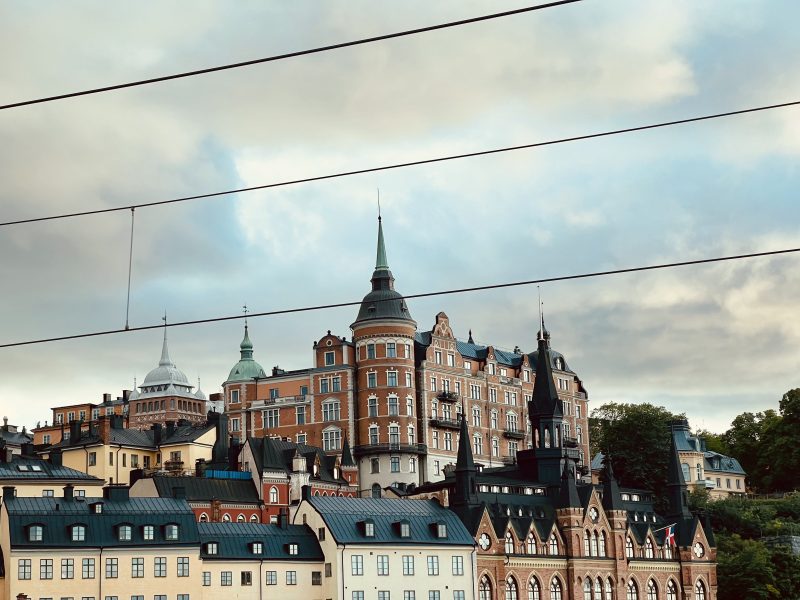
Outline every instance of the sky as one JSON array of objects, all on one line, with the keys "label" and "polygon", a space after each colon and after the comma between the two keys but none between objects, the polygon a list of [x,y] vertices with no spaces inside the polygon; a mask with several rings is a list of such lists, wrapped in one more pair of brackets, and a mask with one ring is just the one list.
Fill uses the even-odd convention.
[{"label": "sky", "polygon": [[[800,99],[799,3],[789,0],[588,1],[400,39],[104,94],[0,111],[0,221],[173,198],[336,172],[571,136]],[[244,303],[254,312],[359,300],[367,292],[375,257],[377,189],[380,194],[388,257],[399,291],[408,294],[799,246],[800,107],[663,129],[227,196],[136,211],[130,311],[130,326],[158,324],[165,310],[171,322],[240,314]],[[612,401],[653,403],[687,415],[693,427],[723,432],[738,413],[776,408],[783,393],[799,385],[798,255],[547,284],[541,290],[551,340],[584,382],[593,408]],[[522,2],[226,2],[207,0],[122,3],[7,0],[0,5],[0,104],[256,58],[528,6]],[[0,228],[0,344],[121,327],[125,322],[130,213],[116,213]],[[158,364],[162,331],[149,331],[0,349],[0,413],[29,428],[51,418],[50,407],[119,395]],[[420,331],[431,330],[438,311],[447,312],[456,335],[503,348],[535,348],[538,305],[535,285],[408,301]],[[250,319],[256,359],[267,369],[310,367],[313,341],[330,331],[349,338],[356,307]],[[243,323],[227,322],[169,329],[171,358],[207,393],[218,391],[237,358]]]}]

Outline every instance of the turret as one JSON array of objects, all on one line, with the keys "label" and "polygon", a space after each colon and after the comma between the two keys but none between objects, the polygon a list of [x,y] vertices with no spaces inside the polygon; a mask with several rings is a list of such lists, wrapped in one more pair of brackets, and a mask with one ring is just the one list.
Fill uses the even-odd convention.
[{"label": "turret", "polygon": [[460,433],[457,457],[455,468],[455,487],[449,503],[451,508],[470,507],[478,504],[477,487],[476,479],[477,475],[477,469],[474,463],[466,417],[463,413],[460,420]]}]

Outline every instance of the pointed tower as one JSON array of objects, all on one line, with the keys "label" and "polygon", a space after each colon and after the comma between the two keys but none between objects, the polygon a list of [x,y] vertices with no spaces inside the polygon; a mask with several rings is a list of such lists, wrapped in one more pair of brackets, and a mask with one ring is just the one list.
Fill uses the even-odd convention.
[{"label": "pointed tower", "polygon": [[618,561],[618,570],[626,568],[625,553],[621,541],[625,538],[624,533],[627,527],[627,512],[623,506],[621,492],[613,471],[610,455],[605,455],[604,462],[602,496],[602,506],[613,532],[621,535],[612,535],[609,540],[608,556],[613,557]]},{"label": "pointed tower", "polygon": [[342,476],[347,480],[349,484],[358,487],[358,468],[356,463],[353,458],[349,442],[347,436],[345,436],[342,447],[341,461],[340,464]]},{"label": "pointed tower", "polygon": [[420,444],[420,430],[415,415],[404,408],[416,401],[414,370],[414,343],[417,326],[409,311],[404,298],[394,287],[394,278],[389,268],[382,221],[379,215],[375,268],[371,280],[371,289],[363,299],[355,321],[351,325],[356,358],[357,387],[356,412],[358,416],[353,451],[358,466],[360,489],[370,489],[374,486],[384,488],[395,483],[419,484],[423,466],[420,461],[425,455],[424,446]]},{"label": "pointed tower", "polygon": [[460,421],[460,433],[455,470],[455,485],[452,496],[449,500],[449,507],[454,508],[469,508],[479,504],[477,492],[477,469],[474,462],[466,416],[462,413]]},{"label": "pointed tower", "polygon": [[232,435],[241,441],[253,430],[248,426],[247,417],[253,414],[246,409],[257,399],[257,381],[268,377],[260,364],[254,360],[253,344],[250,339],[247,322],[245,322],[243,339],[240,344],[240,360],[232,367],[226,380],[223,384],[225,411],[230,415],[230,427]]},{"label": "pointed tower", "polygon": [[568,460],[564,464],[559,492],[559,508],[563,509],[567,509],[581,508],[581,504],[577,489],[575,473],[575,465]]},{"label": "pointed tower", "polygon": [[671,519],[691,519],[692,515],[689,509],[688,487],[684,479],[683,473],[674,435],[671,430],[671,443],[668,467],[668,481],[667,485],[669,506],[669,511],[666,516]]}]

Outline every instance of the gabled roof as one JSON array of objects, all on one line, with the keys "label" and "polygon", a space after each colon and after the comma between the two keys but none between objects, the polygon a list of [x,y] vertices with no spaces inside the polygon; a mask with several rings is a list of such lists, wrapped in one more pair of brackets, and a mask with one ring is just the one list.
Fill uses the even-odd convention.
[{"label": "gabled roof", "polygon": [[[156,450],[155,433],[152,429],[142,431],[137,429],[119,428],[110,428],[108,443]],[[204,423],[197,425],[189,424],[177,426],[172,434],[168,435],[166,426],[161,429],[161,446],[173,444],[188,443],[195,441],[216,427],[214,423]],[[99,434],[88,431],[82,431],[79,440],[64,440],[50,447],[56,449],[66,449],[72,447],[99,444],[103,442]]]},{"label": "gabled roof", "polygon": [[210,501],[215,499],[225,502],[248,503],[260,504],[258,493],[255,485],[251,479],[244,480],[232,479],[217,479],[204,477],[155,475],[151,478],[161,498],[172,498],[176,488],[184,488],[186,501]]},{"label": "gabled roof", "polygon": [[[447,545],[474,546],[474,539],[454,512],[444,508],[434,500],[423,500],[356,498],[313,496],[306,500],[322,517],[337,543],[348,544],[391,544],[396,546],[415,545]],[[410,527],[410,537],[402,538],[394,524],[401,520],[408,520]],[[364,519],[371,519],[374,524],[374,537],[365,537],[362,530]],[[443,523],[447,530],[447,538],[435,537],[435,523]]]},{"label": "gabled roof", "polygon": [[43,459],[24,456],[14,455],[11,462],[0,462],[0,482],[6,482],[12,480],[27,480],[46,481],[50,480],[79,482],[83,484],[102,484],[103,480],[80,471],[67,467],[54,465],[49,461]]},{"label": "gabled roof", "polygon": [[731,473],[739,475],[746,475],[746,473],[737,459],[712,451],[704,451],[704,462],[705,470],[710,472]]},{"label": "gabled roof", "polygon": [[0,439],[4,440],[9,446],[20,446],[26,443],[31,443],[34,437],[21,431],[10,431],[0,425]]},{"label": "gabled roof", "polygon": [[[338,479],[334,477],[334,469],[337,459],[336,455],[327,455],[321,448],[274,438],[251,438],[247,440],[255,460],[257,470],[262,473],[266,470],[283,472],[289,475],[293,470],[292,463],[297,452],[306,460],[306,470],[312,474],[312,480],[338,484],[349,484],[340,472]],[[319,460],[319,472],[317,477],[313,477],[313,465]]]},{"label": "gabled roof", "polygon": [[[201,544],[201,558],[205,560],[212,559],[230,560],[234,559],[252,560],[257,559],[295,561],[324,561],[324,556],[320,546],[312,530],[306,525],[288,525],[284,526],[250,523],[198,523]],[[214,555],[208,555],[206,546],[207,542],[218,542],[218,552]],[[253,554],[252,542],[262,543],[262,554]],[[297,544],[298,548],[297,554],[289,554],[289,544]]]}]

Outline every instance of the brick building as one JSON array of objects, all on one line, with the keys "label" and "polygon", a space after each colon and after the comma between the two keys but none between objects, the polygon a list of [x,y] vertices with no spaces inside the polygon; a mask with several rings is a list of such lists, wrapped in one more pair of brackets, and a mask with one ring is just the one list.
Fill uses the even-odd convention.
[{"label": "brick building", "polygon": [[[223,386],[225,409],[230,416],[232,433],[240,438],[278,437],[299,443],[316,445],[331,453],[340,453],[346,437],[351,443],[362,488],[377,495],[393,484],[414,485],[443,478],[445,467],[455,461],[458,441],[458,416],[462,412],[468,416],[470,441],[477,458],[489,465],[514,464],[517,452],[535,443],[528,425],[527,407],[536,379],[537,349],[527,353],[518,348],[508,352],[492,346],[456,339],[446,313],[439,312],[430,331],[420,331],[401,294],[395,289],[393,273],[389,270],[382,223],[379,218],[376,262],[369,290],[351,326],[352,340],[328,332],[313,344],[314,362],[311,368],[287,371],[274,367],[269,374],[256,361],[246,324],[239,357]],[[562,354],[550,349],[551,366],[564,409],[564,434],[576,439],[578,458],[584,466],[588,456],[588,400],[585,388]]]}]

